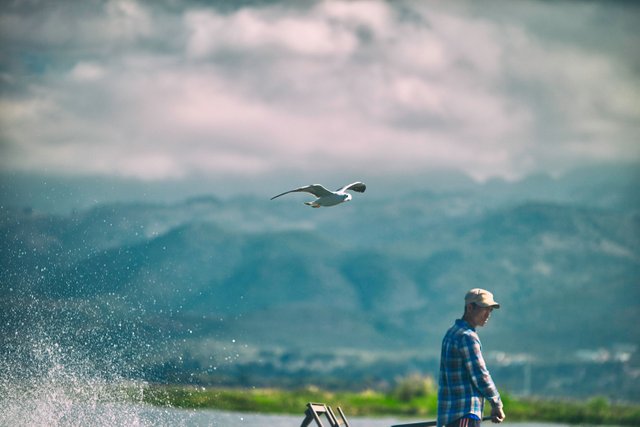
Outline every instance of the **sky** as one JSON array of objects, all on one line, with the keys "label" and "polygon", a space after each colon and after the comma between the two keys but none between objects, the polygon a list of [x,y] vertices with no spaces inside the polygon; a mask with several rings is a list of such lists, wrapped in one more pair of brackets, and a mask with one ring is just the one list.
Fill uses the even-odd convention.
[{"label": "sky", "polygon": [[410,177],[437,170],[457,170],[480,182],[491,178],[516,179],[535,173],[559,174],[581,166],[600,163],[637,162],[640,158],[640,6],[620,1],[392,1],[240,1],[236,2],[103,0],[5,0],[0,7],[0,167],[3,173],[34,173],[55,176],[123,178],[149,183],[191,179],[211,179],[219,185],[244,185],[278,179],[296,186],[316,182],[318,177],[334,177],[334,187],[365,177]]}]

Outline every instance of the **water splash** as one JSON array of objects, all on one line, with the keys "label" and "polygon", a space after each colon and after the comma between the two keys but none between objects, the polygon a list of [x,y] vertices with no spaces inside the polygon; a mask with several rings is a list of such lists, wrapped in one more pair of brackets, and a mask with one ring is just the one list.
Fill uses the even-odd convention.
[{"label": "water splash", "polygon": [[159,409],[150,410],[144,403],[144,395],[147,385],[145,381],[135,379],[126,361],[118,352],[96,355],[91,346],[80,345],[78,340],[69,339],[75,332],[67,326],[57,323],[50,317],[48,322],[32,305],[21,308],[27,317],[9,317],[4,311],[0,341],[0,426],[20,427],[65,426],[135,426],[184,425],[189,421],[185,414],[176,415],[174,411]]}]

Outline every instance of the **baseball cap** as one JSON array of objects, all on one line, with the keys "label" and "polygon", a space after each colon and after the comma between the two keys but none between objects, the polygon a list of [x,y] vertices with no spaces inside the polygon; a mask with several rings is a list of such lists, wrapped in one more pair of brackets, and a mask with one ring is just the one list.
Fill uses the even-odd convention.
[{"label": "baseball cap", "polygon": [[492,307],[497,309],[500,308],[500,304],[494,300],[493,294],[486,290],[479,288],[474,288],[467,292],[465,299],[465,304],[474,303],[481,307]]}]

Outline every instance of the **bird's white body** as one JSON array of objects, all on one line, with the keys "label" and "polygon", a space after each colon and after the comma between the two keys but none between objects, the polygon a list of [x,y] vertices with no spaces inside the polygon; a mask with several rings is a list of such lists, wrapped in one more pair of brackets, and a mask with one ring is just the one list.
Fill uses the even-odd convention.
[{"label": "bird's white body", "polygon": [[324,206],[325,207],[334,206],[341,203],[352,200],[352,196],[349,194],[344,194],[332,193],[328,195],[320,197],[314,200],[315,201],[305,202],[306,205],[316,208]]},{"label": "bird's white body", "polygon": [[315,200],[307,202],[305,204],[314,208],[334,206],[351,200],[352,196],[346,191],[351,190],[363,193],[366,188],[365,184],[361,182],[354,182],[335,191],[331,191],[319,184],[315,184],[302,187],[282,193],[271,198],[271,200],[286,194],[293,192],[307,192],[316,196]]}]

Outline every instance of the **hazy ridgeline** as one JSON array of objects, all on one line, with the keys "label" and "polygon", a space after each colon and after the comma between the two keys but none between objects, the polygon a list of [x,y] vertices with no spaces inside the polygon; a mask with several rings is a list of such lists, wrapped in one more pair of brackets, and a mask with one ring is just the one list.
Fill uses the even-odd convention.
[{"label": "hazy ridgeline", "polygon": [[635,187],[636,168],[576,172],[559,180],[539,176],[514,184],[499,182],[464,186],[448,191],[427,191],[389,198],[374,187],[345,206],[314,210],[302,205],[303,195],[269,201],[267,196],[222,199],[210,196],[169,203],[116,203],[56,214],[5,201],[1,207],[0,338],[1,393],[6,397],[11,389],[34,394],[45,383],[58,390],[73,389],[73,381],[85,382],[90,390],[111,390],[101,384],[130,384],[129,394],[141,381],[211,385],[276,386],[300,387],[311,383],[331,388],[391,387],[397,379],[417,372],[427,375],[436,372],[441,335],[462,310],[461,297],[467,289],[478,286],[491,289],[503,306],[480,335],[497,382],[510,393],[546,396],[601,396],[632,401],[640,399],[639,331],[634,326],[640,310],[640,205]]}]

